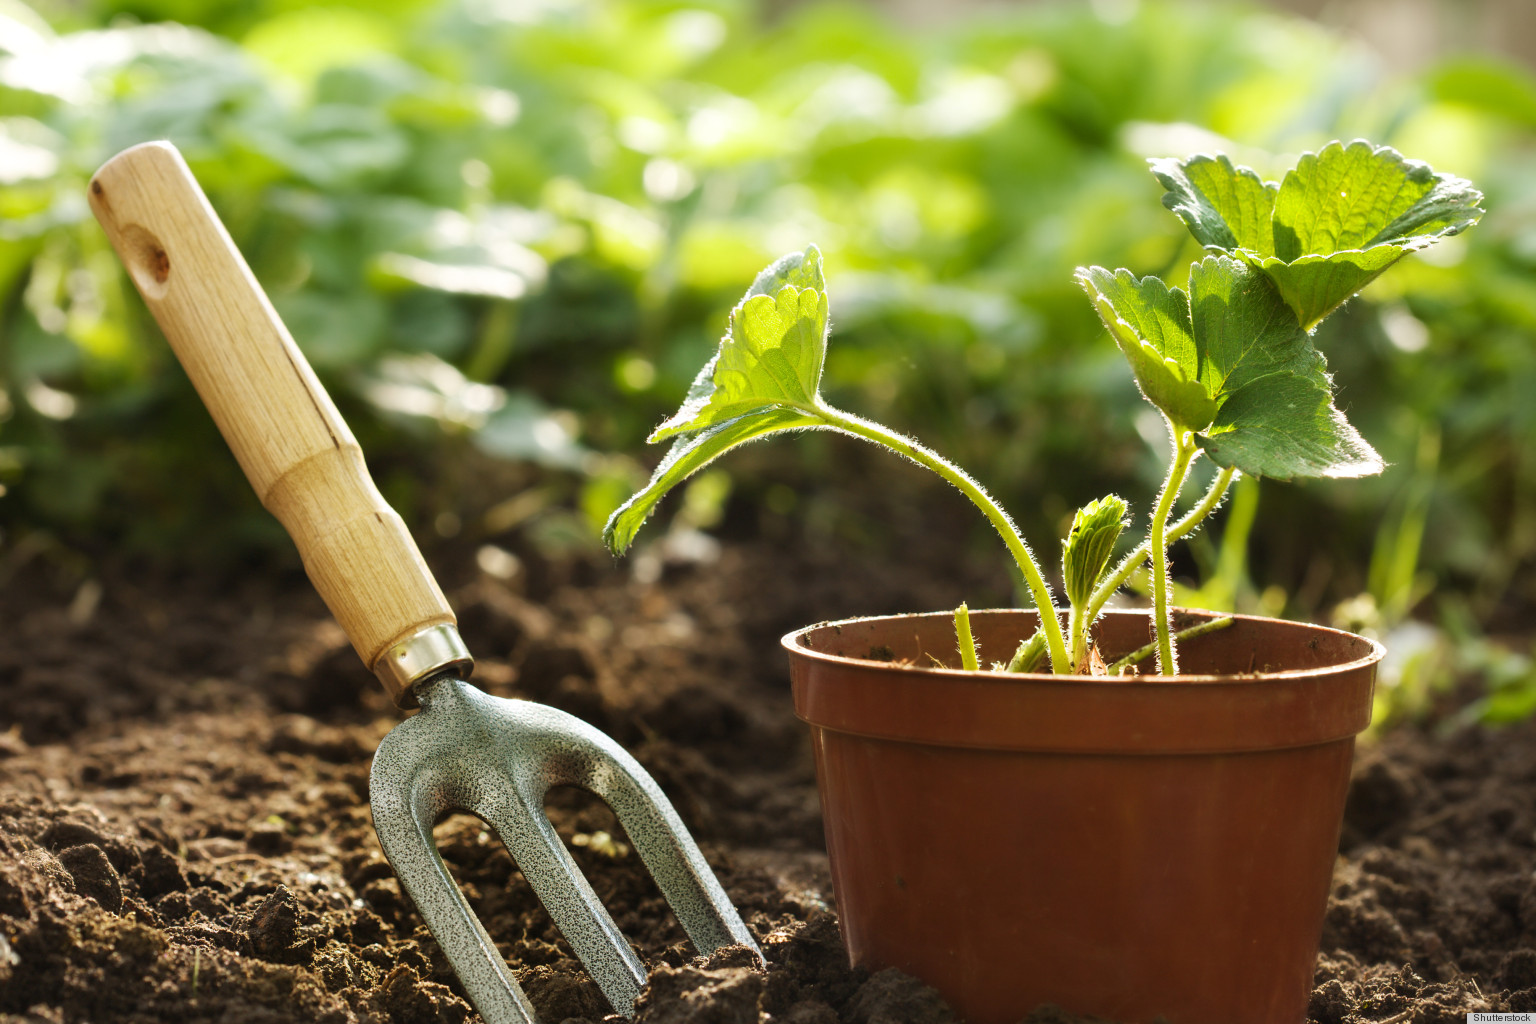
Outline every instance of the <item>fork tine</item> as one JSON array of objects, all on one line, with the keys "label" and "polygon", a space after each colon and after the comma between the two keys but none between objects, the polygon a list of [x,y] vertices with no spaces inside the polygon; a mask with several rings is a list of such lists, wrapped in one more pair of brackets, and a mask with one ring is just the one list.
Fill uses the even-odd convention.
[{"label": "fork tine", "polygon": [[491,825],[561,933],[616,1012],[632,1017],[635,1003],[648,978],[644,967],[572,858],[544,812],[542,790],[529,794],[519,785],[516,800],[502,798],[472,809]]},{"label": "fork tine", "polygon": [[580,778],[569,782],[587,786],[610,806],[696,949],[706,955],[723,946],[737,944],[751,948],[763,963],[762,953],[667,797],[638,762],[608,735],[575,718],[564,724],[566,729],[583,735],[590,760]]},{"label": "fork tine", "polygon": [[447,804],[437,774],[392,756],[388,746],[397,733],[390,734],[379,748],[370,785],[373,820],[385,856],[458,976],[473,1006],[488,1024],[539,1024],[535,1010],[509,971],[504,960],[450,874],[438,850],[432,832],[432,824]]}]

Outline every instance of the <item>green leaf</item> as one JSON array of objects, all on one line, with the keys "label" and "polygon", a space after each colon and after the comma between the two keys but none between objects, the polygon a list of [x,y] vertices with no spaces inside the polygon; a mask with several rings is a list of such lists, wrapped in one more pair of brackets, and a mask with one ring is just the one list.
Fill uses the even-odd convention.
[{"label": "green leaf", "polygon": [[1355,294],[1411,250],[1401,246],[1383,245],[1364,250],[1335,253],[1327,256],[1311,255],[1301,257],[1289,264],[1272,257],[1251,262],[1269,277],[1299,320],[1303,320],[1309,330],[1347,299]]},{"label": "green leaf", "polygon": [[781,257],[758,274],[744,296],[744,300],[760,295],[775,296],[783,287],[810,288],[825,292],[825,284],[821,254],[816,246],[810,245],[804,253],[790,253]]},{"label": "green leaf", "polygon": [[[1168,288],[1156,278],[1135,279],[1127,270],[1111,273],[1101,268],[1079,269],[1078,275],[1129,360],[1145,395],[1166,414],[1175,428],[1194,431],[1197,442],[1218,465],[1234,467],[1252,476],[1357,476],[1381,471],[1384,464],[1333,404],[1331,383],[1323,359],[1274,284],[1259,271],[1238,259],[1213,255],[1191,266],[1189,292]],[[1149,388],[1142,375],[1162,371],[1165,377]],[[1202,423],[1189,415],[1196,407],[1211,410]],[[1203,408],[1187,392],[1196,388]],[[1180,391],[1168,386],[1177,374]],[[1164,356],[1159,365],[1148,352]]]},{"label": "green leaf", "polygon": [[622,554],[629,546],[646,519],[668,491],[730,449],[779,431],[801,429],[818,426],[820,422],[813,417],[788,409],[767,409],[719,423],[676,440],[645,486],[611,515],[603,531],[604,542],[614,554]]},{"label": "green leaf", "polygon": [[1210,430],[1195,439],[1217,465],[1235,466],[1246,474],[1287,479],[1295,477],[1358,477],[1382,472],[1383,461],[1333,404],[1331,390],[1327,385],[1304,377],[1277,374],[1254,381],[1232,395],[1224,404]]},{"label": "green leaf", "polygon": [[825,353],[828,307],[820,252],[812,245],[802,254],[786,255],[761,273],[730,316],[729,328],[714,359],[697,375],[680,410],[651,433],[651,443],[698,430],[767,408],[816,409]]},{"label": "green leaf", "polygon": [[1224,156],[1152,161],[1152,173],[1168,189],[1162,202],[1182,219],[1200,244],[1243,259],[1269,276],[1307,331],[1404,255],[1468,228],[1482,216],[1482,194],[1463,178],[1436,173],[1425,163],[1405,159],[1393,149],[1357,139],[1349,144],[1331,143],[1315,154],[1305,154],[1279,185],[1262,182],[1252,170],[1235,166]]},{"label": "green leaf", "polygon": [[1019,644],[1006,666],[997,666],[1008,672],[1021,673],[1032,673],[1046,665],[1048,652],[1047,639],[1043,629],[1038,629]]},{"label": "green leaf", "polygon": [[1328,386],[1323,360],[1271,283],[1240,261],[1213,255],[1191,266],[1189,282],[1192,332],[1199,358],[1199,379],[1213,399],[1221,400],[1259,378],[1279,372],[1308,378]]},{"label": "green leaf", "polygon": [[1273,253],[1271,222],[1278,185],[1263,182],[1256,173],[1245,167],[1234,166],[1223,153],[1216,156],[1197,155],[1186,160],[1158,159],[1149,161],[1153,175],[1168,190],[1162,199],[1163,205],[1182,219],[1200,244],[1225,250],[1247,249],[1266,256]]},{"label": "green leaf", "polygon": [[715,355],[696,376],[679,411],[654,430],[648,441],[675,440],[647,485],[611,516],[604,530],[604,541],[615,554],[623,553],[658,502],[673,487],[733,447],[778,431],[827,426],[818,413],[822,407],[818,391],[825,356],[828,306],[820,252],[813,245],[804,252],[786,255],[761,272],[730,315],[728,331]]},{"label": "green leaf", "polygon": [[1466,180],[1437,174],[1425,163],[1407,160],[1390,147],[1376,147],[1362,139],[1347,144],[1331,143],[1316,154],[1304,154],[1282,182],[1274,203],[1274,255],[1288,262],[1310,254],[1326,254],[1412,240],[1424,246],[1447,231],[1458,231],[1468,226],[1468,205],[1475,207],[1481,196]]},{"label": "green leaf", "polygon": [[1138,280],[1127,270],[1109,271],[1101,267],[1079,268],[1075,277],[1086,290],[1115,341],[1132,366],[1133,373],[1145,397],[1182,430],[1201,430],[1213,420],[1217,407],[1207,389],[1196,380],[1199,362],[1191,327],[1187,295],[1178,289],[1170,289],[1155,276]]},{"label": "green leaf", "polygon": [[1089,503],[1077,511],[1063,553],[1064,588],[1072,607],[1082,608],[1087,605],[1113,553],[1114,547],[1127,524],[1125,500],[1112,494]]}]

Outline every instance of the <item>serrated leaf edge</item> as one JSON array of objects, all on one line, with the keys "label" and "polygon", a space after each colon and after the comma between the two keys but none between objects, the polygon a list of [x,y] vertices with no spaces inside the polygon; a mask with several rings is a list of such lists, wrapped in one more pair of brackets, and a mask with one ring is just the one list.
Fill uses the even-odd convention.
[{"label": "serrated leaf edge", "polygon": [[[1154,179],[1166,189],[1160,202],[1193,232],[1194,224],[1184,211],[1189,208],[1180,201],[1181,187],[1177,180],[1164,169],[1174,167],[1190,187],[1194,187],[1187,174],[1187,166],[1198,161],[1210,161],[1230,169],[1235,176],[1251,178],[1273,197],[1279,191],[1280,183],[1266,180],[1255,170],[1245,165],[1234,164],[1225,153],[1198,152],[1182,158],[1172,157],[1149,158],[1147,162]],[[1226,247],[1204,242],[1204,248],[1230,253],[1240,249],[1231,226],[1212,204],[1212,210],[1220,216],[1222,228],[1233,241],[1233,246]],[[1209,196],[1197,189],[1201,198],[1209,202]],[[1271,208],[1271,223],[1274,214]]]},{"label": "serrated leaf edge", "polygon": [[[1212,414],[1215,414],[1215,400],[1198,377],[1191,378],[1184,367],[1173,358],[1165,356],[1116,310],[1113,304],[1092,279],[1093,272],[1097,271],[1130,283],[1138,288],[1150,281],[1161,287],[1167,295],[1177,293],[1183,296],[1188,307],[1188,292],[1175,286],[1170,286],[1155,274],[1139,278],[1127,268],[1118,268],[1112,271],[1101,266],[1078,267],[1073,277],[1089,294],[1090,301],[1102,319],[1107,320],[1105,310],[1146,350],[1169,371],[1178,383],[1197,386],[1212,403]],[[1138,378],[1137,385],[1146,400],[1166,416],[1168,412],[1146,395],[1145,389]],[[1206,425],[1194,426],[1179,424],[1179,429],[1200,430]],[[1113,337],[1115,333],[1106,321],[1105,325]],[[1193,325],[1191,321],[1187,326],[1192,332]]]},{"label": "serrated leaf edge", "polygon": [[[1251,249],[1236,245],[1229,247],[1206,243],[1202,247],[1205,251],[1241,256],[1250,262],[1257,259],[1291,266],[1305,260],[1362,252],[1389,245],[1402,247],[1406,253],[1427,247],[1442,239],[1459,234],[1478,223],[1487,211],[1481,206],[1486,196],[1470,180],[1448,172],[1436,172],[1428,162],[1408,158],[1389,144],[1377,145],[1364,138],[1356,138],[1347,143],[1337,139],[1313,151],[1306,151],[1299,155],[1288,175],[1309,158],[1315,161],[1332,148],[1344,150],[1358,146],[1369,147],[1373,157],[1388,153],[1395,163],[1407,169],[1410,175],[1421,168],[1436,184],[1419,202],[1423,203],[1441,188],[1462,187],[1474,198],[1468,211],[1471,216],[1464,223],[1448,225],[1435,233],[1407,237],[1400,235],[1384,236],[1402,217],[1388,224],[1364,247],[1335,250],[1329,253],[1305,253],[1288,262],[1276,256],[1264,256]],[[1199,152],[1183,158],[1170,157],[1150,158],[1147,162],[1155,180],[1164,187],[1163,205],[1187,226],[1191,226],[1188,218],[1169,202],[1177,188],[1161,169],[1171,165],[1181,172],[1191,163],[1205,159],[1224,165],[1238,175],[1247,175],[1258,181],[1268,190],[1277,192],[1283,183],[1266,180],[1250,167],[1233,163],[1224,153]],[[1229,237],[1235,237],[1223,217],[1223,225]]]}]

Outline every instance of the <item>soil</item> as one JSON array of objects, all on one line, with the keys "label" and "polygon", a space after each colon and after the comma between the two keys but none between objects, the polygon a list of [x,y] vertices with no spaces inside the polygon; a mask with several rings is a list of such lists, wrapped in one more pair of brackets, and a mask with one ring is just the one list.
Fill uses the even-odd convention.
[{"label": "soil", "polygon": [[[65,587],[40,568],[0,590],[0,948],[0,1022],[460,1022],[478,1019],[378,848],[368,812],[368,769],[375,744],[399,719],[300,575],[279,569],[233,583],[116,572]],[[763,971],[740,946],[697,958],[605,806],[573,789],[552,793],[547,809],[561,837],[652,972],[636,1018],[643,1024],[939,1024],[955,1017],[936,992],[900,972],[850,969],[839,941],[806,731],[793,717],[779,635],[822,618],[951,607],[963,596],[1007,600],[916,556],[897,570],[882,564],[852,566],[837,551],[791,556],[768,542],[719,547],[698,536],[674,537],[619,565],[592,554],[552,560],[508,541],[512,551],[443,550],[435,558],[488,692],[555,704],[607,730],[629,749],[668,793],[768,957]],[[1309,1014],[1319,1024],[1462,1022],[1468,1012],[1536,1009],[1536,726],[1400,730],[1361,750]],[[616,1021],[510,860],[477,818],[456,814],[435,829],[444,857],[545,1022]],[[1034,1024],[1073,1024],[1072,1016],[1045,1006],[1028,1018]],[[790,576],[817,581],[803,592],[781,583]]]}]

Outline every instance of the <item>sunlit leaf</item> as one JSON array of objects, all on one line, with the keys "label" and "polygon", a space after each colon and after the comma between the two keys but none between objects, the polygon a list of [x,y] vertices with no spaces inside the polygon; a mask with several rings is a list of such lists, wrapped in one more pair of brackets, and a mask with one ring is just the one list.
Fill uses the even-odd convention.
[{"label": "sunlit leaf", "polygon": [[1189,292],[1167,288],[1154,276],[1138,280],[1125,270],[1112,273],[1102,268],[1079,269],[1078,276],[1131,364],[1145,395],[1177,428],[1194,431],[1196,441],[1218,465],[1235,467],[1248,475],[1280,477],[1348,477],[1380,472],[1384,463],[1333,405],[1331,383],[1321,356],[1274,285],[1263,274],[1237,259],[1212,255],[1191,267]]},{"label": "sunlit leaf", "polygon": [[1372,475],[1382,471],[1385,463],[1333,404],[1330,387],[1303,377],[1277,374],[1257,380],[1234,393],[1223,405],[1209,431],[1195,439],[1217,465],[1234,466],[1251,476],[1345,478]]},{"label": "sunlit leaf", "polygon": [[[470,380],[456,367],[432,354],[423,352],[411,355],[391,354],[380,359],[374,370],[359,376],[361,394],[379,411],[390,415],[428,420],[445,430],[480,429],[487,426],[488,417],[509,406],[509,397],[502,388]],[[529,411],[531,398],[525,395],[516,398],[517,414],[513,419],[534,417]],[[549,411],[540,406],[536,412],[547,417]],[[508,451],[508,457],[522,457]]]},{"label": "sunlit leaf", "polygon": [[379,53],[392,51],[398,45],[397,34],[387,19],[367,10],[315,6],[290,10],[257,25],[243,40],[244,50],[283,74],[309,86],[327,69],[372,58]]},{"label": "sunlit leaf", "polygon": [[804,252],[785,256],[762,272],[730,315],[729,329],[715,358],[697,375],[679,412],[659,426],[649,438],[653,442],[697,430],[765,408],[784,407],[808,410],[815,406],[825,354],[828,308],[820,253],[813,245]]},{"label": "sunlit leaf", "polygon": [[1078,270],[1077,280],[1085,288],[1119,348],[1130,363],[1137,382],[1146,398],[1180,428],[1199,431],[1210,423],[1216,412],[1216,404],[1207,389],[1197,379],[1199,364],[1186,292],[1169,288],[1155,276],[1137,280],[1127,269],[1111,272],[1099,266]]},{"label": "sunlit leaf", "polygon": [[1250,168],[1233,166],[1227,155],[1219,154],[1215,156],[1197,155],[1184,160],[1158,159],[1150,161],[1152,173],[1167,190],[1161,202],[1185,222],[1193,236],[1203,245],[1229,250],[1246,249],[1262,254],[1273,254],[1271,224],[1278,185],[1263,182]]},{"label": "sunlit leaf", "polygon": [[1323,360],[1289,308],[1277,298],[1275,286],[1245,264],[1227,257],[1208,257],[1190,267],[1189,298],[1192,327],[1200,365],[1198,375],[1210,395],[1217,400],[1234,393],[1255,380],[1278,373],[1308,379],[1321,384],[1328,384]]},{"label": "sunlit leaf", "polygon": [[820,252],[813,245],[803,253],[789,253],[760,273],[730,316],[729,329],[715,356],[697,375],[679,411],[651,433],[652,442],[674,437],[674,445],[656,469],[649,484],[612,515],[604,532],[605,541],[616,554],[625,550],[652,509],[671,488],[731,448],[774,432],[822,425],[818,390],[825,359],[828,307]]},{"label": "sunlit leaf", "polygon": [[702,430],[679,437],[654,472],[648,484],[633,496],[610,517],[603,532],[604,542],[616,555],[624,552],[659,501],[675,486],[732,448],[777,432],[817,426],[819,421],[815,417],[789,409],[767,409],[714,424]]},{"label": "sunlit leaf", "polygon": [[1423,246],[1445,233],[1462,230],[1475,220],[1481,195],[1465,180],[1435,173],[1426,163],[1407,160],[1389,147],[1375,147],[1361,139],[1346,145],[1334,142],[1317,154],[1303,154],[1296,167],[1285,176],[1275,200],[1274,226],[1275,256],[1288,261],[1310,254],[1322,254],[1412,240]]},{"label": "sunlit leaf", "polygon": [[1168,190],[1162,202],[1186,224],[1199,243],[1241,258],[1267,274],[1307,331],[1404,255],[1464,230],[1480,219],[1482,194],[1464,179],[1434,171],[1425,163],[1405,159],[1393,149],[1357,139],[1347,145],[1336,141],[1314,154],[1306,153],[1278,185],[1263,182],[1252,170],[1235,166],[1224,156],[1152,161],[1152,173]]}]

